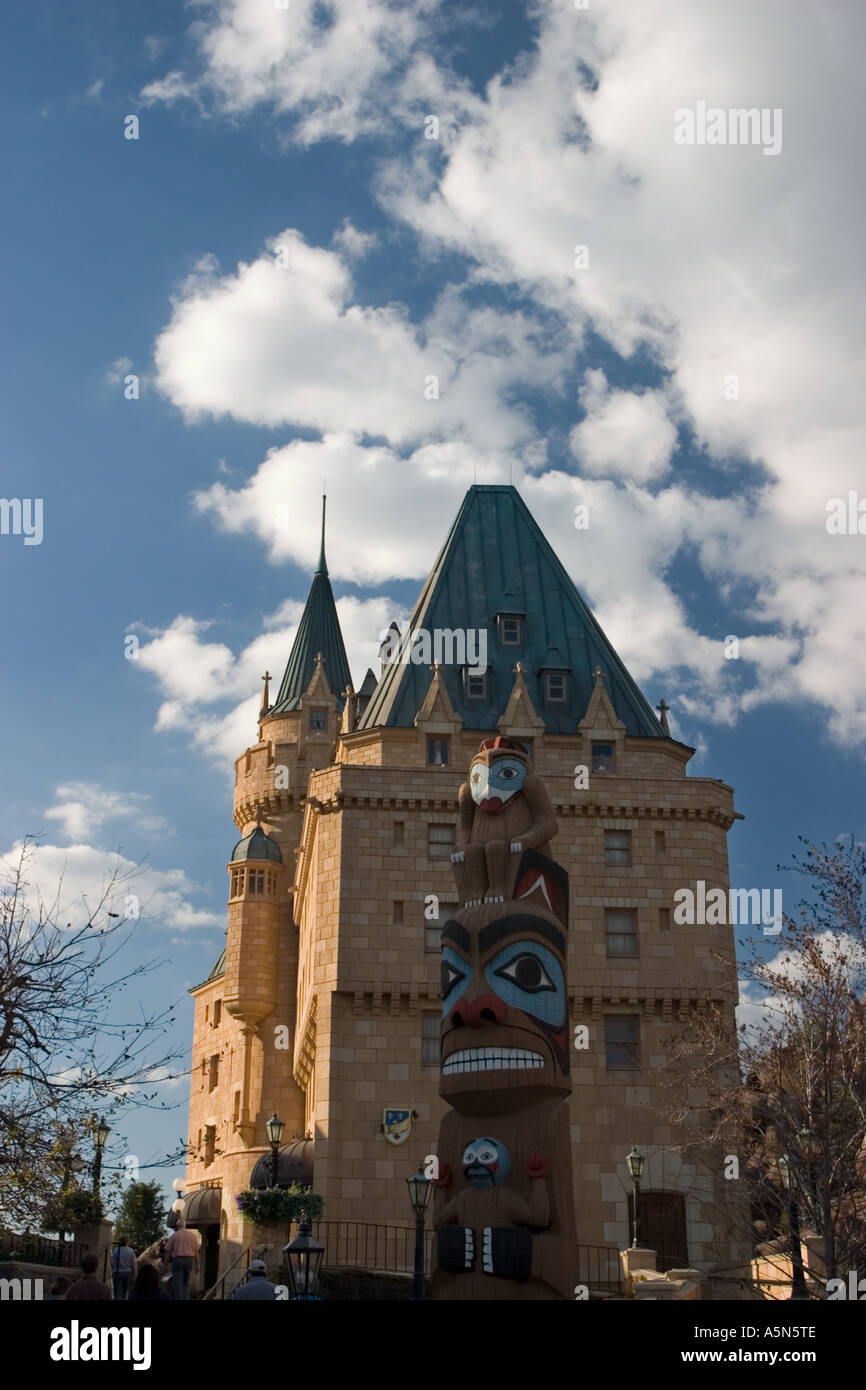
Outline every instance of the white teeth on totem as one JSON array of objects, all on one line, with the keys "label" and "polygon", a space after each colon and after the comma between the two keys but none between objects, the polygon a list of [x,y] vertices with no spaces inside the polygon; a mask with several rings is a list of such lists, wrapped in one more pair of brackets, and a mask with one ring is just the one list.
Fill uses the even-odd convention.
[{"label": "white teeth on totem", "polygon": [[453,1054],[444,1061],[442,1070],[445,1075],[460,1073],[498,1070],[541,1069],[545,1065],[543,1055],[522,1049],[486,1047],[461,1051]]}]

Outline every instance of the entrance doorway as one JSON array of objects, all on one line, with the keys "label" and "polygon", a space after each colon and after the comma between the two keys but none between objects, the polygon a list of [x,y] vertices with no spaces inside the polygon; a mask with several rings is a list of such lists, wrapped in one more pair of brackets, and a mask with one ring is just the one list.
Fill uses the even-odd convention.
[{"label": "entrance doorway", "polygon": [[[671,1269],[689,1267],[684,1197],[680,1193],[640,1191],[638,1204],[639,1238],[641,1245],[657,1252],[657,1271],[664,1273]],[[629,1232],[633,1231],[634,1210],[633,1205],[633,1195],[629,1193]]]}]

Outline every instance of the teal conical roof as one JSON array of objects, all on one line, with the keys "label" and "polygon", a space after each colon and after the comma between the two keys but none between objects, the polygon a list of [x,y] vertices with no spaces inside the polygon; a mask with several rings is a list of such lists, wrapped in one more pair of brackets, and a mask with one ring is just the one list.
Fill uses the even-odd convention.
[{"label": "teal conical roof", "polygon": [[325,558],[325,501],[323,497],[321,545],[318,565],[277,696],[269,714],[282,713],[297,708],[300,699],[308,687],[316,667],[317,655],[322,653],[325,676],[341,710],[344,704],[346,687],[351,684],[351,676]]},{"label": "teal conical roof", "polygon": [[[662,727],[514,487],[503,485],[474,485],[468,492],[410,619],[410,631],[425,630],[432,638],[437,630],[487,630],[488,684],[484,698],[467,698],[462,668],[442,661],[441,674],[450,699],[466,728],[486,731],[495,728],[512,692],[516,662],[522,662],[525,682],[534,706],[549,733],[574,733],[586,710],[594,686],[593,671],[599,666],[605,677],[605,687],[618,716],[630,735],[664,737]],[[430,686],[431,665],[396,661],[387,665],[360,722],[361,729],[382,725],[411,726]],[[523,615],[522,640],[518,645],[502,644],[495,615],[505,613]],[[543,678],[544,669],[567,672],[566,700],[547,705]]]}]

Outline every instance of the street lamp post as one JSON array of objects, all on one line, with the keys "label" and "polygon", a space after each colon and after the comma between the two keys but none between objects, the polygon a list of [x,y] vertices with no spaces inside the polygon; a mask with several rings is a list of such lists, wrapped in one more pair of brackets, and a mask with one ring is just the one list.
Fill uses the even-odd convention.
[{"label": "street lamp post", "polygon": [[300,1301],[318,1300],[317,1290],[319,1275],[326,1247],[312,1237],[310,1222],[305,1217],[300,1221],[297,1236],[284,1247],[288,1271],[288,1276],[292,1299]]},{"label": "street lamp post", "polygon": [[416,1221],[413,1291],[413,1300],[423,1300],[425,1296],[424,1281],[424,1228],[426,1211],[429,1203],[432,1186],[431,1180],[420,1169],[413,1176],[407,1179],[410,1200]]},{"label": "street lamp post", "polygon": [[269,1187],[277,1188],[278,1172],[278,1161],[280,1142],[285,1125],[274,1112],[271,1117],[266,1123],[266,1129],[271,1147],[271,1173]]},{"label": "street lamp post", "polygon": [[791,1160],[786,1156],[780,1156],[777,1160],[777,1167],[783,1188],[787,1194],[791,1247],[792,1271],[792,1300],[810,1300],[805,1278],[802,1252],[798,1205],[796,1200]]},{"label": "street lamp post", "polygon": [[633,1236],[631,1249],[640,1249],[638,1217],[638,1205],[641,1176],[646,1157],[634,1145],[631,1151],[626,1157],[626,1161],[633,1184]]},{"label": "street lamp post", "polygon": [[103,1118],[97,1118],[94,1123],[93,1133],[95,1150],[93,1165],[93,1194],[98,1197],[100,1193],[103,1153],[110,1130],[108,1125]]}]

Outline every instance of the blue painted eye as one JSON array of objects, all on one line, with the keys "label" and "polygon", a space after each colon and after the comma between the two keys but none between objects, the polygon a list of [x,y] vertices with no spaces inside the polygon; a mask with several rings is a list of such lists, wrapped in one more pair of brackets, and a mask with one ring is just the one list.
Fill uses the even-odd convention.
[{"label": "blue painted eye", "polygon": [[536,993],[543,990],[554,990],[555,986],[535,952],[528,952],[514,958],[509,964],[497,970],[496,975],[515,983],[522,989],[530,993]]},{"label": "blue painted eye", "polygon": [[447,1012],[466,989],[472,973],[467,963],[449,946],[443,945],[440,977],[443,1006],[443,1013]]},{"label": "blue painted eye", "polygon": [[492,990],[507,1004],[525,1012],[557,1029],[564,1025],[566,1017],[566,988],[564,971],[555,955],[540,943],[524,940],[511,944],[497,955],[485,968],[485,979]]}]

